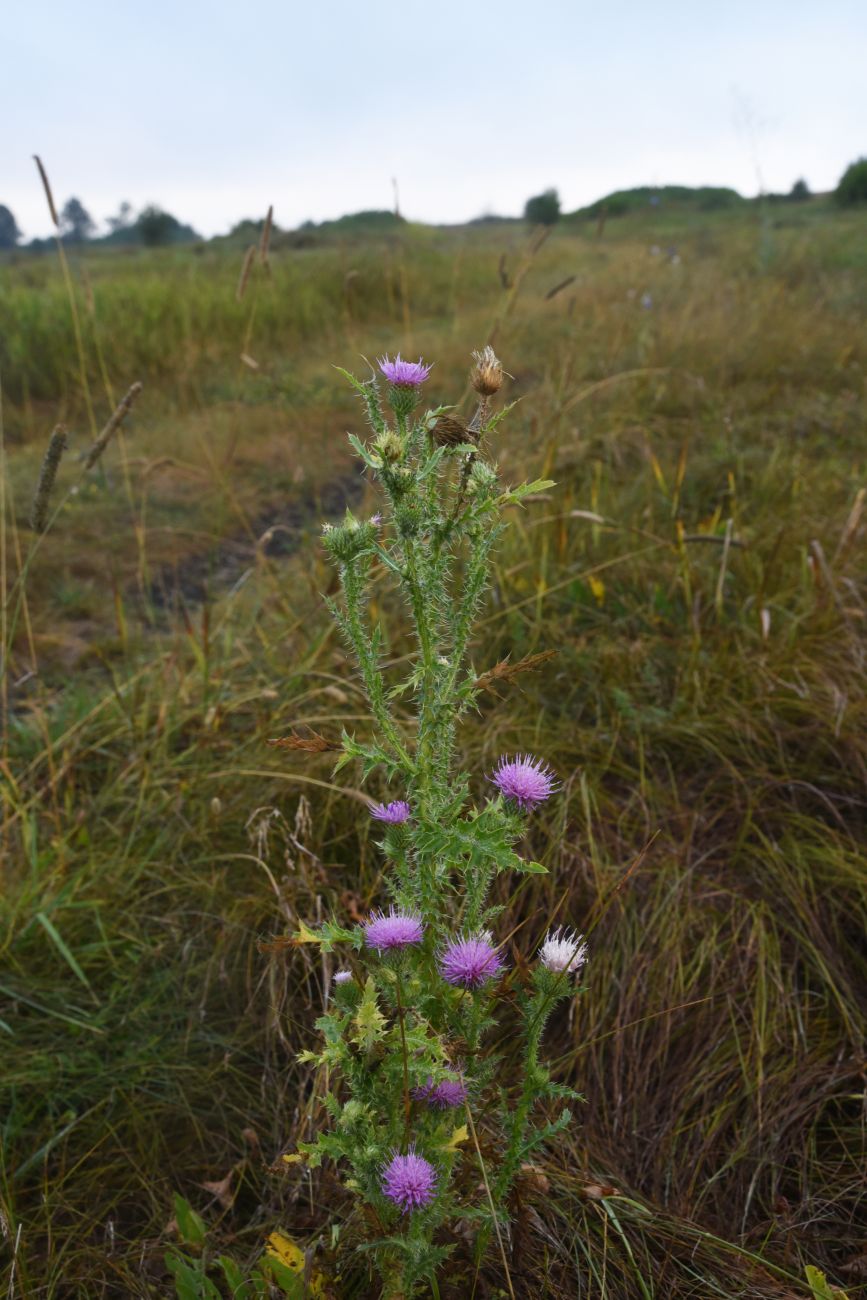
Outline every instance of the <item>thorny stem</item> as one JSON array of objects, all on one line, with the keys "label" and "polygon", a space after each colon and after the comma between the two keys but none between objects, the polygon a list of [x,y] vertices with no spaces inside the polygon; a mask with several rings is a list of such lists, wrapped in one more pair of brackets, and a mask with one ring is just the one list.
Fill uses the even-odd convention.
[{"label": "thorny stem", "polygon": [[405,1013],[402,1001],[401,990],[401,974],[396,972],[396,997],[401,1038],[402,1048],[403,1080],[405,1127],[405,1141],[409,1142],[411,1126],[411,1103],[409,1085],[408,1062],[408,1054],[405,1029]]}]

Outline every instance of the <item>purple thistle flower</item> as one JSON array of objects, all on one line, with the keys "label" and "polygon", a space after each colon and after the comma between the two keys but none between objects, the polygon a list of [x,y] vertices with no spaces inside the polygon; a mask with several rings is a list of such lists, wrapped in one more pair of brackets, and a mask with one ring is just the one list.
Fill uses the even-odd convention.
[{"label": "purple thistle flower", "polygon": [[480,935],[452,940],[439,955],[439,967],[442,977],[449,983],[470,988],[478,988],[489,979],[497,975],[503,968],[503,963],[492,943],[489,934],[485,933]]},{"label": "purple thistle flower", "polygon": [[421,918],[418,914],[398,911],[392,906],[388,913],[373,912],[364,927],[364,937],[366,945],[381,951],[401,948],[421,942],[424,930]]},{"label": "purple thistle flower", "polygon": [[415,1099],[426,1101],[429,1107],[437,1109],[444,1109],[463,1105],[467,1098],[467,1089],[462,1079],[447,1079],[435,1084],[429,1075],[426,1084],[415,1088],[412,1094]]},{"label": "purple thistle flower", "polygon": [[390,824],[401,824],[407,821],[411,814],[411,809],[408,802],[400,800],[385,804],[381,803],[371,806],[370,811],[372,818]]},{"label": "purple thistle flower", "polygon": [[385,377],[394,387],[403,388],[417,388],[428,379],[432,367],[424,364],[421,356],[418,362],[411,362],[402,359],[399,352],[392,361],[387,355],[377,360],[380,370]]},{"label": "purple thistle flower", "polygon": [[394,1154],[382,1172],[382,1192],[406,1213],[429,1204],[435,1195],[437,1175],[432,1164],[416,1153],[414,1146],[410,1146],[406,1155]]},{"label": "purple thistle flower", "polygon": [[582,936],[563,927],[559,927],[548,933],[538,953],[543,966],[554,973],[577,973],[587,958],[587,945]]},{"label": "purple thistle flower", "polygon": [[337,985],[342,985],[350,982],[353,978],[352,972],[347,970],[338,970],[333,977],[333,982]]},{"label": "purple thistle flower", "polygon": [[551,769],[540,760],[527,755],[515,755],[512,759],[505,756],[501,757],[499,764],[489,778],[506,798],[514,800],[522,810],[531,810],[538,804],[547,800],[556,787],[555,777]]}]

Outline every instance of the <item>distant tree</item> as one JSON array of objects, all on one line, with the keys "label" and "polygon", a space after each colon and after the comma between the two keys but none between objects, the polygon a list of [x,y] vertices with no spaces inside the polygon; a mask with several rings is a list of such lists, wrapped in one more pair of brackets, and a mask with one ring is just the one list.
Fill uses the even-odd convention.
[{"label": "distant tree", "polygon": [[120,205],[117,214],[106,219],[106,223],[109,229],[110,234],[114,235],[118,235],[122,232],[127,231],[134,225],[133,207],[128,201],[123,201]]},{"label": "distant tree", "polygon": [[78,198],[71,197],[64,206],[60,214],[61,233],[66,240],[75,243],[83,242],[90,238],[96,229],[96,225],[92,218]]},{"label": "distant tree", "polygon": [[4,205],[0,204],[0,249],[10,249],[16,246],[21,237],[21,233],[13,214],[9,208]]},{"label": "distant tree", "polygon": [[553,225],[559,220],[561,214],[560,201],[557,190],[552,188],[527,200],[524,211],[524,217],[529,222],[548,226]]},{"label": "distant tree", "polygon": [[863,157],[849,165],[841,178],[834,195],[836,202],[842,206],[850,206],[867,202],[867,157]]},{"label": "distant tree", "polygon": [[789,200],[797,202],[806,200],[811,197],[811,192],[807,183],[802,177],[795,181],[788,196]]},{"label": "distant tree", "polygon": [[137,219],[134,228],[142,243],[149,247],[156,247],[198,239],[196,232],[189,226],[183,224],[171,214],[152,204],[142,210]]}]

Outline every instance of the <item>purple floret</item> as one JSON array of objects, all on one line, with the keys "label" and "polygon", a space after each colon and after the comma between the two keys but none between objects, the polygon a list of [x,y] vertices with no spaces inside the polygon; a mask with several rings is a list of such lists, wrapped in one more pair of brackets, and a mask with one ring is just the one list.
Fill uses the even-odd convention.
[{"label": "purple floret", "polygon": [[405,947],[422,942],[424,928],[421,918],[418,914],[398,911],[393,906],[388,913],[373,912],[364,927],[364,938],[367,946],[383,951]]},{"label": "purple floret", "polygon": [[382,1192],[406,1213],[429,1204],[434,1198],[437,1180],[436,1169],[423,1157],[418,1155],[411,1145],[406,1155],[395,1154],[382,1171]]},{"label": "purple floret", "polygon": [[488,980],[499,974],[504,964],[486,934],[451,941],[439,956],[439,967],[442,977],[449,983],[472,989],[479,987]]},{"label": "purple floret", "polygon": [[490,778],[504,796],[515,801],[522,810],[531,810],[537,805],[547,800],[556,787],[554,773],[540,760],[526,754],[510,758],[503,756]]},{"label": "purple floret", "polygon": [[390,824],[401,824],[408,820],[411,814],[411,807],[406,801],[399,800],[385,804],[381,803],[370,807],[371,816],[375,819]]},{"label": "purple floret", "polygon": [[378,360],[379,367],[383,375],[394,387],[417,388],[427,380],[432,367],[424,364],[422,358],[415,362],[403,360],[399,354],[392,360],[386,355]]},{"label": "purple floret", "polygon": [[352,972],[348,970],[338,970],[333,977],[333,982],[338,985],[345,984],[353,980]]},{"label": "purple floret", "polygon": [[429,1107],[437,1109],[444,1109],[463,1105],[467,1098],[467,1087],[461,1079],[446,1079],[435,1085],[430,1075],[425,1084],[413,1089],[413,1097],[418,1100],[426,1101]]}]

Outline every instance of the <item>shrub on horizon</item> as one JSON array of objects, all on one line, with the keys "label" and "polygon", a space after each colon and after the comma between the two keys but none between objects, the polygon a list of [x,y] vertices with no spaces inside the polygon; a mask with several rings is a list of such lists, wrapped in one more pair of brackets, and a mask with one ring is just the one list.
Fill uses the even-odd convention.
[{"label": "shrub on horizon", "polygon": [[846,207],[863,203],[867,203],[867,157],[862,157],[849,165],[840,180],[834,194],[834,198],[838,205]]},{"label": "shrub on horizon", "polygon": [[556,189],[550,188],[542,193],[527,200],[524,211],[525,220],[534,224],[548,226],[556,224],[561,215],[561,208],[559,195]]}]

